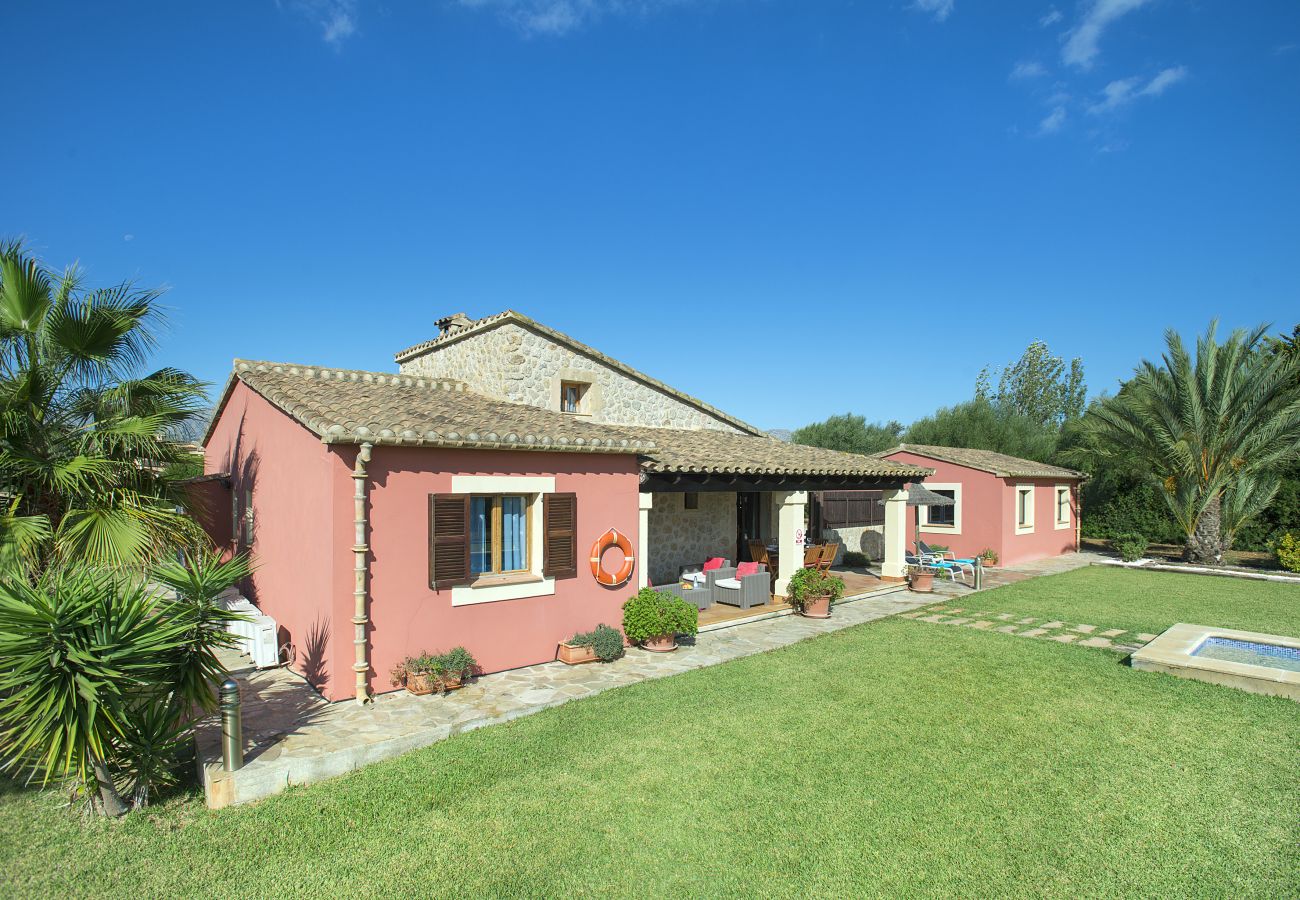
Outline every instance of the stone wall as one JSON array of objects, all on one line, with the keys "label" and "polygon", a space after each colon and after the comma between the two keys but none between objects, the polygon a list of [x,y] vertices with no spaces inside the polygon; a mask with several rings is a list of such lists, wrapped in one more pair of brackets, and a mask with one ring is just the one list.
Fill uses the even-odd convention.
[{"label": "stone wall", "polygon": [[712,556],[723,556],[735,562],[737,526],[735,492],[703,492],[698,494],[698,509],[685,509],[685,493],[657,493],[653,495],[653,505],[649,514],[649,576],[651,584],[667,584],[677,579],[681,565],[702,563]]},{"label": "stone wall", "polygon": [[865,554],[870,560],[882,560],[884,555],[884,526],[880,525],[823,529],[819,539],[825,541],[838,541],[841,545],[835,561],[836,566],[841,564],[845,552],[859,552]]},{"label": "stone wall", "polygon": [[592,422],[687,429],[708,428],[739,432],[734,426],[657,388],[637,380],[599,360],[576,351],[509,320],[501,325],[448,344],[400,364],[403,374],[460,380],[477,392],[511,402],[558,410],[560,381],[590,383],[583,401],[585,414]]}]

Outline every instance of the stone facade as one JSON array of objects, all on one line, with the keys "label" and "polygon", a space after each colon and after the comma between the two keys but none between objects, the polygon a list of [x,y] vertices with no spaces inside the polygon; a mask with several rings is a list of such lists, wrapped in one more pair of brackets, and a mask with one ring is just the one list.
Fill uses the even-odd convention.
[{"label": "stone facade", "polygon": [[840,542],[841,546],[835,561],[836,565],[842,564],[844,552],[862,552],[869,560],[882,560],[884,555],[884,529],[882,525],[822,529],[819,540]]},{"label": "stone facade", "polygon": [[658,585],[674,582],[682,565],[702,563],[712,556],[723,556],[735,562],[737,537],[736,494],[729,492],[703,492],[698,494],[698,509],[686,509],[684,493],[655,493],[649,516],[648,562],[650,583]]},{"label": "stone facade", "polygon": [[402,374],[462,381],[478,393],[510,402],[558,410],[561,380],[587,385],[579,412],[589,421],[613,424],[690,429],[706,428],[745,433],[721,418],[594,358],[510,320],[503,324],[439,346],[399,364]]}]

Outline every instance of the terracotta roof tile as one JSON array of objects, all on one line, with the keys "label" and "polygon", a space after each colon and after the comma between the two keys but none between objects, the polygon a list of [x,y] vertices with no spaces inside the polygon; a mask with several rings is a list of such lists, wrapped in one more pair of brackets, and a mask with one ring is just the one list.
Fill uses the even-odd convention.
[{"label": "terracotta roof tile", "polygon": [[883,458],[902,451],[978,470],[989,472],[1001,477],[1085,479],[1087,475],[1077,471],[987,450],[912,444],[902,444],[878,454]]},{"label": "terracotta roof tile", "polygon": [[673,473],[893,477],[922,477],[932,471],[875,457],[791,444],[770,437],[745,435],[711,429],[691,430],[604,425],[554,411],[493,400],[468,390],[463,383],[395,374],[254,361],[236,360],[232,379],[223,395],[223,405],[237,379],[328,442],[496,449],[526,449],[573,452],[636,453],[646,473]]}]

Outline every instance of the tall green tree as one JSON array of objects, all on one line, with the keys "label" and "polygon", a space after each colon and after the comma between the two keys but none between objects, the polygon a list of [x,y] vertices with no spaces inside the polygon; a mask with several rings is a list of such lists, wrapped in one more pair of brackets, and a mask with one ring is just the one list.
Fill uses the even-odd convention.
[{"label": "tall green tree", "polygon": [[992,374],[987,367],[980,372],[976,382],[976,399],[986,399],[1041,425],[1057,427],[1083,414],[1086,397],[1086,388],[1082,360],[1076,357],[1067,364],[1062,357],[1054,356],[1044,341],[1036,340],[1031,342],[1019,359],[1001,370],[996,391],[992,387]]},{"label": "tall green tree", "polygon": [[1300,455],[1300,402],[1295,353],[1265,353],[1266,327],[1233,332],[1222,344],[1216,338],[1217,323],[1212,323],[1191,353],[1175,331],[1166,331],[1167,350],[1159,363],[1144,361],[1116,396],[1104,398],[1089,410],[1087,424],[1094,438],[1094,453],[1122,467],[1138,463],[1145,477],[1155,486],[1184,534],[1186,559],[1202,563],[1217,563],[1241,526],[1266,506],[1277,492],[1281,471]]},{"label": "tall green tree", "polygon": [[1057,444],[1057,428],[1024,415],[1007,406],[980,397],[951,407],[941,408],[931,415],[919,419],[906,429],[903,439],[906,443],[990,450],[1042,462],[1049,461],[1054,455]]},{"label": "tall green tree", "polygon": [[834,415],[822,422],[810,424],[796,430],[791,437],[792,443],[862,454],[868,454],[880,452],[898,444],[903,430],[902,424],[896,421],[884,423],[868,423],[864,416],[848,413],[840,415]]},{"label": "tall green tree", "polygon": [[188,450],[167,436],[202,410],[204,386],[187,374],[170,368],[141,373],[160,325],[157,290],[140,289],[129,283],[89,290],[76,267],[55,274],[16,244],[0,245],[0,488],[11,503],[0,521],[0,558],[34,557],[38,568],[58,558],[109,566],[139,566],[173,548],[203,541],[198,527],[176,509],[183,497],[172,473],[182,469]]}]

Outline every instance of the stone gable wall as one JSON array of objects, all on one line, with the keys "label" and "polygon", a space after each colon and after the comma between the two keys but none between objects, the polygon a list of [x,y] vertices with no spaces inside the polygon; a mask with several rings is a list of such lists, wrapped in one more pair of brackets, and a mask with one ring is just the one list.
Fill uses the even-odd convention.
[{"label": "stone gable wall", "polygon": [[510,321],[500,326],[463,339],[402,363],[399,370],[406,375],[462,380],[475,392],[510,402],[557,410],[560,380],[590,382],[585,402],[591,407],[586,414],[590,421],[613,424],[689,429],[710,428],[742,434],[738,428],[710,414],[629,376],[603,363]]}]

